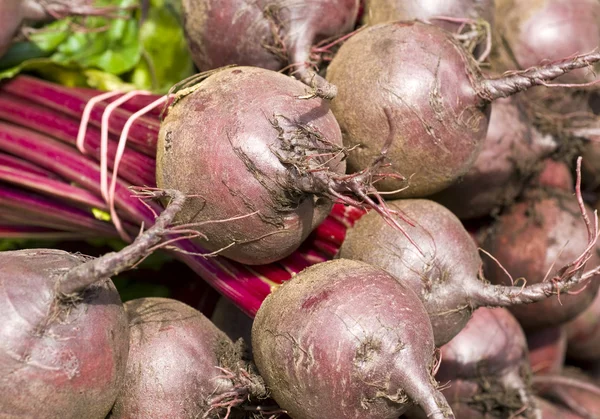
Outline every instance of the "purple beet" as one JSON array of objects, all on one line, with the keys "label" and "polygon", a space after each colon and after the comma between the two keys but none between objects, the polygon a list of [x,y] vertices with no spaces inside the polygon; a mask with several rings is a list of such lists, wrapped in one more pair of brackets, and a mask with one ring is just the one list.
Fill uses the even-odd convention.
[{"label": "purple beet", "polygon": [[558,405],[583,418],[588,419],[595,419],[600,417],[600,388],[588,377],[581,373],[573,373],[570,369],[561,375],[547,375],[534,377],[533,384],[538,395],[552,401]]},{"label": "purple beet", "polygon": [[168,231],[167,227],[185,199],[181,194],[170,192],[174,200],[149,229],[123,250],[94,259],[58,250],[42,249],[0,252],[0,315],[2,319],[2,340],[0,344],[0,409],[3,417],[58,418],[104,418],[111,408],[122,385],[129,346],[127,319],[118,293],[109,278],[135,264],[153,248]]},{"label": "purple beet", "polygon": [[[381,213],[381,207],[367,195],[375,190],[370,184],[373,179],[369,170],[358,176],[346,176],[344,157],[348,151],[342,147],[340,128],[326,101],[320,98],[300,98],[307,88],[300,82],[277,72],[254,67],[235,67],[218,71],[192,88],[180,99],[176,99],[161,126],[157,148],[157,183],[160,187],[181,190],[190,196],[178,219],[199,231],[199,242],[203,247],[245,264],[266,264],[283,258],[292,253],[327,215],[336,199],[340,198],[348,202],[351,196],[361,201],[351,200],[357,206],[372,205]],[[213,220],[228,220],[219,223]]]},{"label": "purple beet", "polygon": [[[546,277],[546,283],[565,265],[578,258],[590,243],[588,234],[582,226],[580,210],[572,195],[558,190],[551,195],[544,192],[539,197],[529,193],[529,199],[516,203],[498,218],[483,244],[483,248],[495,256],[502,268],[494,261],[486,259],[486,276],[493,284],[507,284],[510,280],[505,273],[505,269],[515,278],[526,278],[528,284],[541,284]],[[598,290],[600,282],[593,279],[572,289],[572,294],[563,293],[528,306],[516,306],[509,308],[526,331],[547,327],[557,326],[574,318],[591,304]],[[597,267],[600,263],[600,259],[593,247],[588,267]],[[587,206],[588,217],[593,220],[592,210]]]},{"label": "purple beet", "polygon": [[[423,20],[427,20],[438,17],[445,17],[463,19],[473,19],[471,20],[483,19],[493,25],[494,19],[494,0],[430,0],[426,1],[420,0],[366,0],[363,18],[364,23],[370,25],[394,21],[418,19]],[[461,24],[434,20],[433,23],[440,24],[444,27],[450,30],[455,28]]]},{"label": "purple beet", "polygon": [[600,360],[600,293],[598,293],[593,301],[587,308],[574,319],[566,324],[565,327],[568,337],[567,352],[570,358],[578,360],[591,361],[595,361]]},{"label": "purple beet", "polygon": [[[407,21],[415,19],[426,21],[454,33],[461,31],[461,38],[464,45],[478,57],[486,58],[491,48],[491,28],[494,24],[494,0],[366,0],[364,14],[362,20],[364,24],[369,25],[397,21]],[[482,25],[482,21],[487,22],[487,27]]]},{"label": "purple beet", "polygon": [[319,96],[329,98],[335,97],[335,88],[328,83],[312,69],[314,58],[311,53],[311,47],[322,40],[339,37],[353,29],[357,20],[359,0],[258,0],[250,2],[246,0],[183,0],[185,34],[194,61],[202,72],[231,64],[260,67],[272,70],[278,70],[291,66],[291,73],[308,85],[314,87]]},{"label": "purple beet", "polygon": [[539,168],[539,161],[557,149],[558,143],[549,135],[543,135],[532,126],[522,102],[514,97],[494,101],[488,131],[481,151],[470,170],[459,181],[430,198],[449,208],[459,219],[468,219],[486,216],[513,202],[523,189],[526,183]]},{"label": "purple beet", "polygon": [[[368,213],[359,219],[348,232],[339,252],[340,257],[362,261],[384,269],[407,285],[419,295],[430,317],[434,332],[436,346],[440,346],[450,341],[465,326],[475,308],[483,306],[510,306],[544,300],[557,292],[557,287],[573,287],[578,281],[578,277],[574,272],[559,280],[560,275],[552,274],[558,283],[547,282],[529,285],[523,288],[519,283],[514,286],[492,285],[487,282],[481,272],[482,262],[475,243],[458,218],[441,205],[429,200],[395,200],[388,203],[389,208],[403,212],[417,225],[410,230],[410,236],[420,247],[421,253],[402,235],[395,231],[373,213]],[[585,232],[584,222],[579,219],[577,227]],[[579,274],[583,266],[576,269]],[[556,264],[557,270],[563,265]]]},{"label": "purple beet", "polygon": [[163,298],[144,298],[128,301],[125,305],[129,321],[130,339],[126,373],[123,386],[109,417],[113,419],[139,417],[149,418],[186,417],[192,418],[209,417],[220,417],[226,414],[228,409],[234,409],[230,417],[241,417],[241,410],[236,410],[250,396],[264,396],[264,387],[261,379],[248,370],[248,365],[242,360],[243,348],[240,344],[235,344],[220,330],[197,310],[179,301]]},{"label": "purple beet", "polygon": [[[457,415],[464,410],[467,411],[459,417],[480,418],[506,418],[520,413],[520,417],[541,418],[533,400],[528,381],[531,374],[527,353],[527,343],[524,333],[515,318],[505,309],[480,308],[474,312],[472,317],[461,332],[441,348],[442,360],[435,378],[446,386],[441,390]],[[420,418],[424,416],[415,413],[409,417]]]},{"label": "purple beet", "polygon": [[341,259],[314,265],[299,273],[268,296],[257,313],[252,332],[253,355],[258,368],[278,404],[296,419],[313,419],[328,417],[355,419],[395,419],[414,404],[421,406],[431,419],[454,418],[432,375],[436,360],[432,330],[424,307],[412,290],[382,270],[363,263]]},{"label": "purple beet", "polygon": [[[586,53],[597,49],[600,44],[600,3],[596,0],[545,0],[533,1],[511,0],[496,0],[497,34],[495,44],[498,50],[499,62],[495,63],[497,72],[515,68],[525,69],[547,61],[560,60],[578,54]],[[590,70],[580,69],[560,78],[565,82],[582,82],[594,80],[596,76]]]},{"label": "purple beet", "polygon": [[[341,47],[327,70],[327,80],[338,87],[338,95],[332,103],[332,110],[340,125],[345,146],[357,148],[348,158],[349,173],[360,171],[379,154],[391,132],[394,136],[386,153],[395,168],[405,179],[389,177],[377,183],[378,190],[388,192],[390,197],[423,197],[442,190],[468,172],[482,148],[489,122],[491,102],[543,83],[576,68],[586,67],[600,59],[600,53],[594,53],[542,67],[505,75],[498,78],[484,78],[473,58],[450,33],[433,25],[413,21],[381,24],[368,27],[353,36]],[[386,123],[391,112],[393,123],[391,127]]]},{"label": "purple beet", "polygon": [[562,371],[565,360],[567,345],[567,333],[565,327],[559,326],[531,331],[527,335],[527,343],[529,351],[529,362],[531,366],[531,370],[535,375],[550,374],[557,374]]}]

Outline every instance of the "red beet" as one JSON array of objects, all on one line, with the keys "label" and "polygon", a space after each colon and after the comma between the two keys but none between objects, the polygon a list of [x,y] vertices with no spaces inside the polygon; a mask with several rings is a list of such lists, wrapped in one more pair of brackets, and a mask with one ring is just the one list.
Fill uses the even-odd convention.
[{"label": "red beet", "polygon": [[567,350],[569,357],[574,359],[591,361],[600,360],[600,293],[598,293],[593,301],[586,310],[581,313],[574,319],[565,325],[568,338]]},{"label": "red beet", "polygon": [[260,0],[249,2],[245,0],[183,0],[184,26],[187,39],[194,61],[202,72],[231,64],[260,67],[274,70],[278,70],[292,65],[292,73],[305,83],[316,88],[319,96],[330,98],[335,97],[335,89],[313,71],[311,49],[314,44],[325,39],[338,37],[352,30],[356,23],[359,0]]},{"label": "red beet", "polygon": [[546,400],[541,398],[536,398],[536,402],[539,407],[542,414],[542,419],[584,419],[583,417],[576,414],[572,412]]},{"label": "red beet", "polygon": [[[525,69],[549,60],[557,60],[594,50],[600,45],[600,3],[596,0],[548,0],[532,1],[510,0],[496,0],[497,36],[495,43],[501,55],[497,70],[501,71],[516,68]],[[593,80],[597,77],[590,70],[581,69],[560,78],[566,82],[580,82]]]},{"label": "red beet", "polygon": [[529,362],[533,373],[538,375],[545,374],[556,374],[561,372],[564,364],[567,346],[567,335],[564,327],[555,327],[545,329],[535,330],[527,334],[527,343],[529,350]]},{"label": "red beet", "polygon": [[13,251],[0,253],[0,311],[3,333],[0,347],[0,410],[5,417],[66,418],[104,418],[112,407],[123,380],[128,350],[128,330],[126,317],[118,293],[109,277],[130,267],[153,248],[167,232],[166,228],[184,201],[184,197],[173,192],[175,199],[156,221],[155,225],[142,234],[129,246],[117,253],[111,253],[94,260],[58,250],[44,249]]},{"label": "red beet", "polygon": [[[472,317],[462,331],[448,343],[442,347],[442,361],[435,378],[445,385],[442,391],[455,412],[466,410],[460,417],[491,417],[506,418],[519,413],[524,417],[539,417],[539,413],[535,407],[528,384],[528,380],[531,373],[527,355],[527,344],[525,336],[516,319],[505,309],[496,309],[480,308],[474,312]],[[414,417],[422,417],[414,412]]]},{"label": "red beet", "polygon": [[575,374],[568,372],[562,375],[549,375],[534,377],[534,386],[538,395],[550,400],[575,414],[587,419],[594,419],[600,417],[600,388],[581,373]]},{"label": "red beet", "polygon": [[[438,17],[463,18],[476,20],[483,19],[492,24],[494,20],[494,0],[430,0],[426,1],[420,0],[366,0],[363,21],[370,25],[394,21],[418,19],[425,20]],[[451,30],[461,24],[433,20],[433,23],[439,24]]]},{"label": "red beet", "polygon": [[489,127],[482,149],[470,170],[456,183],[433,196],[432,199],[444,205],[461,219],[466,219],[482,217],[512,203],[523,189],[526,183],[539,167],[538,162],[557,148],[557,142],[549,135],[543,135],[532,126],[528,119],[522,102],[513,97],[499,100],[493,103]]},{"label": "red beet", "polygon": [[[440,346],[448,342],[461,330],[477,307],[486,306],[509,306],[543,300],[556,292],[553,282],[533,284],[524,288],[520,286],[489,285],[481,273],[482,262],[473,239],[454,215],[441,205],[429,200],[396,200],[388,203],[389,207],[405,214],[417,225],[408,232],[421,249],[421,253],[402,235],[396,232],[372,213],[368,213],[356,222],[353,228],[349,229],[340,250],[339,257],[359,260],[384,269],[411,287],[423,301],[432,323],[436,345]],[[573,286],[574,282],[560,280],[560,287]],[[579,220],[579,229],[585,230],[583,221]]]},{"label": "red beet", "polygon": [[[496,258],[503,268],[493,261],[486,259],[486,276],[493,284],[505,284],[510,281],[504,270],[505,269],[515,278],[526,278],[528,284],[537,284],[554,275],[565,265],[576,259],[589,244],[588,234],[583,227],[578,206],[572,195],[556,191],[553,196],[535,197],[515,204],[497,220],[483,244],[484,248]],[[564,293],[530,305],[510,307],[511,311],[527,331],[539,328],[556,326],[573,319],[590,305],[598,290],[600,284],[596,279],[575,288],[572,295]],[[593,267],[600,265],[600,259],[593,250],[588,266]],[[588,216],[593,220],[592,210],[587,208]]]},{"label": "red beet", "polygon": [[[357,205],[376,204],[366,195],[374,190],[369,184],[372,175],[368,171],[357,177],[345,176],[344,156],[347,151],[342,148],[340,129],[326,101],[319,98],[301,99],[306,87],[298,81],[273,71],[252,67],[234,67],[217,72],[193,88],[194,90],[175,102],[161,126],[158,143],[157,164],[157,183],[160,187],[181,190],[191,196],[178,219],[185,223],[206,223],[189,225],[201,234],[199,240],[203,247],[245,264],[264,264],[278,260],[292,253],[329,212],[335,199],[353,195],[362,201],[352,201]],[[211,222],[226,219],[226,223]]]},{"label": "red beet", "polygon": [[[235,344],[221,331],[198,311],[176,300],[161,298],[145,298],[128,301],[125,305],[129,321],[130,347],[124,384],[109,418],[119,418],[216,417],[242,404],[249,395],[260,396],[264,391],[261,379],[249,372],[241,357],[243,348]],[[231,415],[237,417],[238,412],[234,411]]]},{"label": "red beet", "polygon": [[305,269],[268,296],[257,313],[252,332],[252,345],[256,364],[277,402],[295,419],[334,417],[370,419],[395,419],[414,403],[421,406],[432,419],[454,418],[444,398],[436,389],[432,371],[436,363],[433,336],[426,312],[418,298],[410,289],[383,271],[363,263],[342,259],[321,263]]},{"label": "red beet", "polygon": [[[506,97],[559,76],[575,68],[584,67],[600,59],[600,52],[543,67],[496,78],[484,78],[472,56],[456,41],[453,35],[435,26],[413,21],[382,24],[371,26],[354,35],[341,47],[327,70],[327,79],[338,87],[338,95],[332,103],[332,109],[344,134],[344,146],[357,148],[348,158],[349,172],[359,172],[379,154],[391,131],[394,135],[387,153],[394,166],[407,180],[390,177],[376,183],[379,190],[389,192],[392,197],[420,197],[432,194],[446,188],[467,172],[481,150],[488,126],[491,102],[501,97]],[[389,112],[393,118],[392,128],[387,122]]]}]

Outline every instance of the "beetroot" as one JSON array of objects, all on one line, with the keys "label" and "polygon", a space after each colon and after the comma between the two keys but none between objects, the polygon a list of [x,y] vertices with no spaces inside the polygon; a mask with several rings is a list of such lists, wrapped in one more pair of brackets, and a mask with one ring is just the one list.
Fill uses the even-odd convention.
[{"label": "beetroot", "polygon": [[[375,189],[368,185],[372,175],[368,170],[358,176],[345,176],[344,156],[347,151],[342,147],[340,129],[325,100],[319,98],[303,99],[297,98],[305,93],[305,86],[294,79],[272,71],[251,67],[234,67],[217,72],[193,88],[193,92],[175,101],[160,128],[157,158],[157,183],[160,187],[181,190],[191,196],[178,219],[202,233],[198,239],[203,247],[245,264],[264,264],[278,260],[292,253],[331,210],[333,199],[341,198],[356,205],[378,205],[366,195]],[[226,223],[208,223],[199,227],[196,223],[227,219]],[[356,196],[361,202],[347,200],[344,195]]]},{"label": "beetroot", "polygon": [[210,414],[215,417],[240,404],[251,394],[259,396],[264,392],[261,379],[249,372],[241,357],[243,347],[235,344],[221,331],[197,310],[179,301],[163,298],[145,298],[128,301],[125,305],[129,321],[130,347],[124,384],[109,418],[206,417]]},{"label": "beetroot", "polygon": [[257,367],[279,405],[295,419],[334,417],[370,419],[395,419],[414,403],[422,408],[433,419],[454,418],[445,400],[436,388],[432,373],[436,363],[433,336],[426,312],[418,298],[410,289],[381,270],[363,263],[341,259],[321,263],[305,269],[268,296],[257,313],[252,332],[252,346]]},{"label": "beetroot", "polygon": [[[497,72],[517,68],[525,69],[549,60],[557,60],[594,50],[600,45],[600,3],[596,0],[548,0],[532,1],[510,0],[496,0],[497,39],[494,43],[498,48]],[[597,77],[590,70],[576,70],[560,79],[566,82],[580,82],[593,80]]]},{"label": "beetroot", "polygon": [[556,292],[555,286],[572,287],[576,281],[560,281],[555,284],[548,282],[530,285],[524,288],[520,286],[497,286],[487,283],[481,273],[482,262],[473,239],[454,215],[441,205],[429,200],[396,200],[388,203],[389,208],[405,213],[417,226],[410,231],[411,237],[421,249],[421,253],[403,237],[371,213],[367,213],[348,231],[339,253],[339,257],[363,261],[384,269],[411,287],[422,300],[432,322],[437,347],[449,342],[465,325],[476,308],[482,306],[509,306],[543,300]]},{"label": "beetroot", "polygon": [[[415,0],[366,0],[363,21],[370,25],[394,21],[418,19],[425,20],[438,17],[446,17],[464,19],[483,19],[493,25],[494,19],[494,0],[435,0],[431,1]],[[458,27],[461,23],[453,23],[445,21],[434,21],[434,23],[439,24],[450,30]]]},{"label": "beetroot", "polygon": [[352,30],[355,25],[358,12],[359,0],[260,0],[249,2],[245,0],[183,0],[185,34],[193,59],[202,72],[231,64],[260,67],[272,70],[279,70],[287,66],[292,66],[292,73],[305,83],[315,88],[317,95],[328,98],[335,96],[335,89],[312,70],[312,63],[311,47],[319,41],[340,36]]},{"label": "beetroot", "polygon": [[[504,268],[515,278],[526,278],[528,284],[539,284],[546,278],[551,278],[566,264],[576,259],[589,244],[588,233],[583,229],[578,206],[571,194],[557,191],[552,195],[532,196],[528,199],[515,204],[498,218],[483,244],[483,248],[494,255],[503,268],[493,261],[486,260],[486,276],[493,284],[505,284],[509,281]],[[526,306],[516,306],[509,308],[526,331],[559,325],[574,318],[590,305],[596,294],[600,285],[597,280],[573,288],[573,294],[563,294]],[[600,261],[594,249],[588,266],[598,266]],[[592,210],[587,208],[588,216],[593,219]]]},{"label": "beetroot", "polygon": [[591,361],[600,360],[600,293],[598,293],[593,301],[586,310],[581,313],[574,319],[565,325],[568,338],[567,351],[569,357],[574,359]]},{"label": "beetroot", "polygon": [[126,317],[118,293],[109,277],[130,267],[153,248],[167,232],[166,228],[184,201],[184,197],[171,191],[175,199],[156,221],[155,225],[142,234],[129,246],[117,253],[111,253],[95,260],[58,250],[44,249],[0,252],[0,314],[2,318],[3,339],[0,345],[0,410],[5,417],[65,418],[104,418],[113,405],[123,380],[128,350],[128,330]]},{"label": "beetroot", "polygon": [[[344,146],[357,148],[348,158],[349,172],[358,172],[372,161],[382,148],[391,130],[395,134],[386,154],[406,180],[390,177],[376,183],[379,190],[389,192],[391,197],[420,197],[430,195],[447,187],[468,171],[482,148],[490,116],[490,104],[493,100],[511,95],[559,76],[572,69],[584,67],[600,59],[600,53],[594,53],[569,60],[492,79],[483,77],[473,57],[454,39],[453,35],[435,26],[419,22],[395,22],[367,27],[349,39],[340,49],[327,70],[327,80],[338,87],[338,95],[332,103],[332,109],[344,134]],[[393,118],[393,127],[389,127],[386,119],[389,112]]]},{"label": "beetroot", "polygon": [[576,414],[572,412],[546,400],[541,398],[536,398],[536,404],[539,406],[543,419],[584,419],[583,417]]},{"label": "beetroot", "polygon": [[529,350],[529,362],[533,373],[537,375],[546,374],[556,374],[562,371],[567,348],[567,333],[564,327],[549,328],[531,331],[527,336],[527,343]]},{"label": "beetroot", "polygon": [[442,391],[456,414],[466,409],[469,415],[461,413],[461,417],[489,417],[506,418],[518,413],[523,417],[539,417],[528,384],[528,380],[531,373],[527,356],[527,344],[525,336],[516,319],[505,309],[496,309],[480,308],[474,312],[473,316],[461,332],[442,348],[441,364],[435,378],[445,385]]},{"label": "beetroot", "polygon": [[488,130],[482,149],[471,168],[459,181],[435,195],[431,199],[443,204],[461,219],[477,218],[490,214],[507,205],[511,204],[522,190],[529,179],[538,168],[538,161],[557,149],[557,142],[549,135],[543,135],[532,126],[528,119],[522,102],[514,97],[494,101]]},{"label": "beetroot", "polygon": [[586,419],[594,419],[600,417],[600,388],[592,382],[592,380],[580,373],[574,374],[569,372],[562,375],[547,375],[534,378],[534,384],[537,394],[554,402],[558,405],[562,406],[574,413]]}]

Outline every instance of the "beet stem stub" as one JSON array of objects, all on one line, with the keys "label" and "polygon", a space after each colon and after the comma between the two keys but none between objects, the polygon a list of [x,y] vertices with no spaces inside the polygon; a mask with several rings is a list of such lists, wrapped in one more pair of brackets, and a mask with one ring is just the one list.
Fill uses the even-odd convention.
[{"label": "beet stem stub", "polygon": [[561,76],[573,70],[587,67],[599,61],[600,61],[600,52],[594,52],[586,54],[580,55],[573,58],[564,60],[546,65],[515,72],[510,72],[499,78],[481,80],[478,92],[479,96],[483,99],[490,102],[499,98],[507,97],[535,86],[542,85],[547,85],[546,82]]},{"label": "beet stem stub", "polygon": [[70,295],[82,290],[102,278],[108,278],[131,267],[151,249],[162,240],[165,235],[169,233],[168,227],[186,200],[186,196],[181,192],[173,190],[148,192],[155,197],[167,196],[171,198],[171,202],[161,214],[157,217],[154,225],[136,238],[132,244],[117,252],[113,252],[75,267],[70,270],[58,281],[57,292],[62,295]]}]

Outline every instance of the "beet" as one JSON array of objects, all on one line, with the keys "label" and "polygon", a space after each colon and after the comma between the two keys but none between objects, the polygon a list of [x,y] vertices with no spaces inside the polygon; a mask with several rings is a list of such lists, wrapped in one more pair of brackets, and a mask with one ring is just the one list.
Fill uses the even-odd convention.
[{"label": "beet", "polygon": [[568,373],[561,375],[547,375],[534,378],[534,385],[537,393],[541,396],[552,401],[557,404],[586,419],[594,419],[600,417],[600,388],[592,382],[592,380],[582,374],[577,374]]},{"label": "beet", "polygon": [[[483,243],[483,248],[495,256],[504,269],[500,268],[496,262],[486,260],[486,276],[493,284],[506,284],[508,280],[504,268],[515,278],[526,278],[528,284],[540,284],[545,278],[554,276],[562,266],[576,259],[589,244],[588,235],[582,225],[579,209],[571,194],[556,191],[553,195],[534,197],[515,204],[494,223],[492,230]],[[559,325],[574,318],[591,304],[598,290],[600,282],[594,280],[573,288],[573,294],[563,294],[526,306],[516,306],[509,308],[526,331]],[[594,250],[588,265],[594,267],[600,265],[600,259]],[[593,219],[592,211],[587,207],[588,216]]]},{"label": "beet", "polygon": [[[584,67],[600,59],[599,52],[539,68],[505,75],[499,78],[484,78],[473,58],[450,33],[433,25],[414,21],[381,24],[367,27],[346,41],[328,67],[327,80],[338,87],[338,95],[332,103],[332,110],[341,127],[345,147],[358,147],[348,158],[349,173],[360,171],[377,156],[391,131],[395,134],[386,154],[406,180],[390,177],[376,183],[379,190],[389,192],[389,197],[423,197],[439,191],[449,186],[468,171],[482,148],[488,126],[491,102],[501,97],[506,97],[559,76],[572,69]],[[394,119],[391,129],[387,122],[389,112]]]},{"label": "beet", "polygon": [[564,327],[555,327],[531,331],[527,335],[527,343],[529,350],[529,362],[531,366],[531,370],[535,375],[550,374],[559,374],[562,370],[565,359],[567,346],[567,333]]},{"label": "beet", "polygon": [[527,113],[521,101],[511,97],[494,102],[488,130],[482,149],[471,168],[460,180],[431,198],[447,207],[461,219],[479,218],[492,213],[512,203],[521,192],[527,182],[538,169],[538,161],[556,150],[558,143],[549,135],[543,135],[532,126],[527,117]]},{"label": "beet", "polygon": [[257,313],[252,332],[252,344],[256,365],[279,405],[295,419],[322,418],[330,414],[342,418],[383,419],[395,419],[414,403],[421,406],[432,419],[454,418],[445,400],[436,388],[432,374],[436,361],[432,330],[422,303],[410,289],[381,270],[363,263],[341,259],[317,264],[302,271],[269,295]]},{"label": "beet", "polygon": [[52,249],[41,249],[0,252],[0,312],[3,324],[3,338],[0,347],[0,411],[7,417],[64,418],[104,418],[111,408],[123,381],[128,350],[128,329],[126,316],[118,293],[109,277],[130,267],[151,250],[167,232],[166,228],[185,199],[172,191],[170,195],[176,197],[151,228],[122,250],[91,260],[86,257]]},{"label": "beet", "polygon": [[[363,17],[364,24],[372,25],[386,22],[417,19],[423,20],[427,20],[438,17],[463,18],[475,20],[479,19],[483,19],[493,25],[494,19],[494,0],[435,0],[431,1],[413,0],[365,0],[365,13]],[[449,30],[456,28],[461,24],[440,20],[433,22]]]},{"label": "beet", "polygon": [[574,319],[565,325],[568,338],[567,351],[569,357],[573,359],[591,361],[600,360],[600,293],[597,293],[593,301],[586,310],[581,313]]},{"label": "beet", "polygon": [[251,2],[244,0],[183,0],[184,28],[193,60],[202,72],[231,64],[260,67],[272,70],[279,70],[288,66],[292,67],[292,73],[307,85],[315,87],[319,96],[330,98],[335,97],[335,89],[312,70],[313,57],[311,53],[311,46],[322,40],[338,37],[354,29],[358,13],[359,0],[259,0]]},{"label": "beet", "polygon": [[[329,212],[335,199],[354,194],[361,202],[353,201],[357,206],[376,204],[366,195],[375,189],[368,185],[372,176],[368,171],[358,176],[345,176],[344,156],[347,151],[342,148],[340,129],[326,101],[320,98],[300,99],[306,88],[298,81],[273,71],[251,67],[235,67],[219,71],[195,86],[193,92],[174,102],[161,126],[157,148],[157,184],[163,188],[180,190],[191,196],[178,219],[184,223],[190,223],[203,235],[197,239],[203,247],[245,264],[266,264],[280,259],[292,253]],[[228,220],[224,223],[195,224],[215,220]]]},{"label": "beet", "polygon": [[[528,383],[531,373],[527,355],[527,343],[524,333],[515,318],[505,309],[480,308],[474,312],[472,317],[461,332],[442,348],[441,364],[435,378],[445,385],[442,391],[456,414],[462,410],[467,410],[467,417],[489,417],[506,418],[518,413],[523,417],[539,417]],[[408,417],[422,417],[414,414]]]},{"label": "beet", "polygon": [[[517,68],[525,69],[546,61],[559,60],[575,55],[595,50],[600,44],[600,3],[596,0],[548,0],[532,1],[510,0],[496,0],[497,38],[494,43],[498,48],[499,59],[495,63],[497,72]],[[592,71],[583,69],[574,71],[562,77],[561,82],[581,82],[590,81],[596,78]]]},{"label": "beet", "polygon": [[577,415],[572,412],[546,400],[541,398],[536,398],[536,402],[540,409],[543,419],[585,419],[578,415]]},{"label": "beet", "polygon": [[[257,396],[264,393],[262,380],[250,372],[242,359],[242,347],[233,343],[227,336],[197,310],[179,301],[163,298],[145,298],[128,301],[125,305],[129,321],[130,347],[124,384],[109,418],[206,417],[209,413],[214,416],[225,414],[227,410],[242,404],[250,394]],[[234,410],[230,417],[242,416]]]},{"label": "beet", "polygon": [[[481,273],[482,262],[475,243],[456,216],[440,204],[427,200],[397,200],[388,202],[388,207],[406,214],[417,226],[410,230],[410,236],[420,247],[422,254],[403,236],[399,234],[372,213],[368,213],[356,222],[353,228],[349,229],[339,252],[340,257],[362,261],[384,269],[407,285],[419,295],[430,317],[434,332],[436,346],[440,346],[450,341],[465,325],[476,308],[483,306],[509,306],[543,300],[556,292],[555,286],[573,286],[574,281],[561,281],[556,284],[549,282],[530,285],[524,288],[520,286],[495,286],[487,283]],[[579,221],[582,229],[583,222]]]}]

